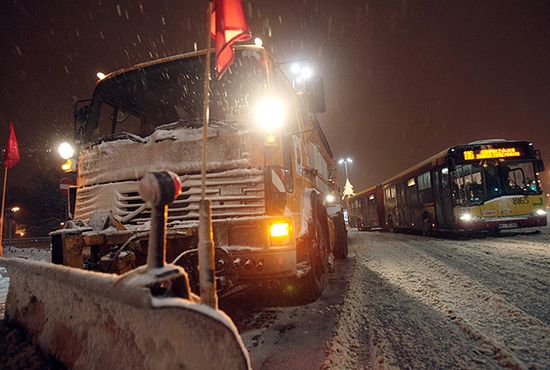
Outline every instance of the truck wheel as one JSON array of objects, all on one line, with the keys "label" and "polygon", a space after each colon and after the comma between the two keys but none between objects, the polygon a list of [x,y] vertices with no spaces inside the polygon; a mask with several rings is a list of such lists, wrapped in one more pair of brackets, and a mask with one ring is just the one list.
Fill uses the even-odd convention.
[{"label": "truck wheel", "polygon": [[340,215],[334,220],[335,230],[335,244],[333,252],[335,259],[343,259],[347,258],[348,254],[348,245],[347,232],[344,219],[342,215]]},{"label": "truck wheel", "polygon": [[310,303],[315,301],[320,297],[328,282],[328,252],[328,240],[326,235],[323,231],[321,224],[317,217],[315,217],[315,236],[308,247],[309,249],[308,256],[310,264],[310,269],[306,275],[297,280],[297,284],[299,299],[304,303]]}]

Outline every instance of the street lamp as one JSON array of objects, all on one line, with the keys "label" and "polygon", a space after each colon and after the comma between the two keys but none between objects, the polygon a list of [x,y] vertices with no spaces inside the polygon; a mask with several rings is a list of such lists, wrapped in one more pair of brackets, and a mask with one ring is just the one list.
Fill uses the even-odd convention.
[{"label": "street lamp", "polygon": [[64,142],[60,144],[58,148],[58,152],[61,157],[62,158],[66,160],[72,158],[74,155],[75,151],[73,147],[70,143],[66,142]]},{"label": "street lamp", "polygon": [[348,157],[345,159],[342,158],[338,160],[338,164],[344,164],[345,168],[346,179],[348,179],[348,162],[349,164],[353,163],[353,160],[349,157]]},{"label": "street lamp", "polygon": [[343,199],[348,197],[354,195],[354,192],[353,187],[350,181],[349,182],[348,169],[348,164],[354,163],[353,162],[353,160],[349,157],[345,158],[342,158],[338,160],[338,164],[343,164],[345,168],[345,172],[346,178],[343,194]]},{"label": "street lamp", "polygon": [[13,220],[13,215],[20,210],[20,207],[16,206],[15,206],[10,209],[6,210],[6,214],[8,218],[9,224],[8,223],[9,228],[8,235],[8,251],[12,250],[11,249],[12,236]]}]

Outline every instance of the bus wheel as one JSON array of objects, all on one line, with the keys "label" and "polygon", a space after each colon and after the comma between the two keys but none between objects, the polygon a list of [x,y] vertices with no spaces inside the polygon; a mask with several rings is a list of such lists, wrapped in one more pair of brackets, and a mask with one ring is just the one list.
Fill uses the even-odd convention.
[{"label": "bus wheel", "polygon": [[392,216],[388,216],[387,226],[387,230],[392,233],[395,232],[395,229]]},{"label": "bus wheel", "polygon": [[423,219],[423,222],[422,235],[427,236],[428,236],[432,235],[433,231],[433,223],[431,218],[429,215],[425,215]]},{"label": "bus wheel", "polygon": [[315,236],[310,242],[308,254],[310,269],[306,274],[306,275],[298,279],[298,293],[300,301],[307,303],[314,302],[320,297],[328,282],[328,240],[317,217],[315,217]]}]

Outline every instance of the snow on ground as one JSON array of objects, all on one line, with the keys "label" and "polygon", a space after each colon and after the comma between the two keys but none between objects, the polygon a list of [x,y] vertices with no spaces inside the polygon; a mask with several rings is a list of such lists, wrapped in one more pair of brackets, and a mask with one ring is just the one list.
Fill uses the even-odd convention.
[{"label": "snow on ground", "polygon": [[[500,236],[474,239],[458,238],[451,240],[410,235],[350,231],[350,256],[344,261],[337,261],[336,269],[322,297],[312,304],[300,305],[266,288],[245,291],[222,302],[222,306],[235,322],[250,353],[254,369],[392,369],[396,368],[429,369],[550,369],[550,228],[546,227],[539,234],[511,230]],[[10,254],[26,258],[49,260],[48,251],[17,250]],[[7,288],[6,279],[0,279],[0,303]]]},{"label": "snow on ground", "polygon": [[[15,248],[13,247],[9,250],[4,247],[3,253],[3,257],[15,257],[48,262],[51,260],[51,253],[50,249],[26,248]],[[4,308],[9,286],[9,278],[6,270],[2,267],[0,267],[0,321],[4,316]]]},{"label": "snow on ground", "polygon": [[329,342],[324,368],[481,368],[548,369],[550,363],[550,229],[545,227],[540,234],[513,233],[505,236],[465,240],[448,240],[400,234],[350,232],[356,255],[355,266],[348,291],[339,312],[333,338]]}]

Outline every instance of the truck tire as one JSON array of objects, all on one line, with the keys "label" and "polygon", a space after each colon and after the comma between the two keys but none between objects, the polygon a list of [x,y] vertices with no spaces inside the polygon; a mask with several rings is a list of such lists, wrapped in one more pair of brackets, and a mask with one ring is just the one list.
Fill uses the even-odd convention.
[{"label": "truck tire", "polygon": [[322,227],[318,217],[315,217],[315,234],[307,247],[309,248],[308,256],[310,264],[310,270],[302,277],[298,279],[297,284],[298,292],[298,297],[301,303],[310,303],[315,301],[320,297],[328,282],[328,238]]},{"label": "truck tire", "polygon": [[335,259],[343,259],[347,258],[348,254],[348,243],[347,232],[344,219],[343,220],[343,215],[339,214],[338,217],[333,219],[335,231],[335,243],[333,252]]}]

